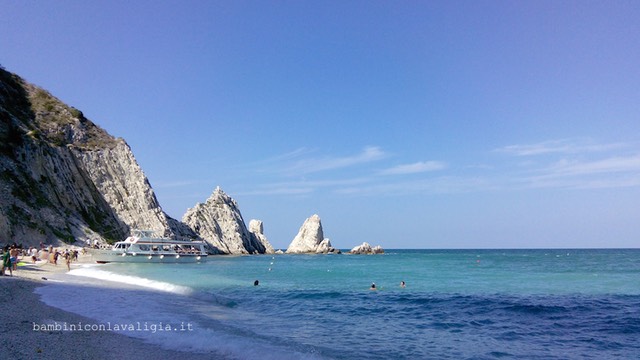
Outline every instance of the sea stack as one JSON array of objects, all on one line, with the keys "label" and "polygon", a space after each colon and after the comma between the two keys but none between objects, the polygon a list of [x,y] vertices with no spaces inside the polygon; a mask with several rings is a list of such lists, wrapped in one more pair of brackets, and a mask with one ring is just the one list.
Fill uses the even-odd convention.
[{"label": "sea stack", "polygon": [[384,253],[384,249],[379,245],[376,246],[372,248],[370,244],[366,242],[363,242],[362,244],[355,247],[348,253],[353,254],[382,254]]},{"label": "sea stack", "polygon": [[267,239],[264,233],[263,226],[263,222],[260,220],[252,219],[249,224],[249,230],[250,234],[254,237],[256,241],[262,244],[265,248],[264,253],[269,254],[273,254],[274,250],[272,246]]},{"label": "sea stack", "polygon": [[305,220],[298,233],[289,246],[286,251],[286,253],[291,254],[316,253],[339,253],[339,250],[332,247],[329,238],[325,240],[320,217],[316,214],[315,214]]},{"label": "sea stack", "polygon": [[254,233],[248,231],[236,202],[221,189],[217,187],[205,203],[199,203],[187,211],[181,220],[209,244],[213,253],[222,254],[246,254],[265,253],[267,248],[272,248],[264,236],[260,237]]}]

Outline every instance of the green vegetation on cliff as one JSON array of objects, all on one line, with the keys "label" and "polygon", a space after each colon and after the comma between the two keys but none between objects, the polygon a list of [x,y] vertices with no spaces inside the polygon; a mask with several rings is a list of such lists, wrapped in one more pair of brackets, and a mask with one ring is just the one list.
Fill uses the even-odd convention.
[{"label": "green vegetation on cliff", "polygon": [[78,110],[65,104],[45,90],[28,83],[18,76],[0,68],[0,199],[0,242],[11,240],[19,243],[40,241],[51,242],[57,239],[69,243],[74,242],[77,237],[92,231],[106,239],[120,238],[128,231],[90,178],[82,163],[77,157],[82,151],[99,151],[115,147],[119,141],[88,119]]}]

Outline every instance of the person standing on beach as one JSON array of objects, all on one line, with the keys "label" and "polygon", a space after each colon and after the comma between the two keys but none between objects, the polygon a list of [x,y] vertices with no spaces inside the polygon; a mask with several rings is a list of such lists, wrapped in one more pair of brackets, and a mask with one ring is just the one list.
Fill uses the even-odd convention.
[{"label": "person standing on beach", "polygon": [[4,276],[6,271],[5,270],[7,267],[9,270],[11,275],[8,276],[12,276],[12,266],[10,258],[10,253],[8,249],[6,249],[2,257],[2,275]]},{"label": "person standing on beach", "polygon": [[10,252],[10,257],[11,263],[13,270],[17,270],[17,267],[18,257],[20,253],[20,251],[15,245],[11,247]]}]

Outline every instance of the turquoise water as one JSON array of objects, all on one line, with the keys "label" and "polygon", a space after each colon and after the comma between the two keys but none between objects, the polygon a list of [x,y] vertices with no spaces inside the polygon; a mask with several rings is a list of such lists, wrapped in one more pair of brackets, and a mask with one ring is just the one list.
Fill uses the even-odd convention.
[{"label": "turquoise water", "polygon": [[371,282],[376,282],[380,291],[401,291],[398,284],[403,280],[408,284],[405,290],[468,294],[483,293],[544,294],[589,293],[640,294],[640,250],[391,250],[379,256],[329,255],[297,255],[228,256],[210,257],[206,264],[188,266],[179,264],[155,266],[143,264],[112,264],[112,268],[119,273],[140,276],[188,286],[199,289],[231,290],[245,286],[252,286],[255,279],[260,280],[262,287],[283,291],[308,290],[322,290],[343,291],[368,289]]},{"label": "turquoise water", "polygon": [[[640,358],[640,250],[572,250],[389,250],[383,255],[307,255],[213,256],[204,264],[111,264],[80,270],[78,278],[100,277],[138,285],[153,279],[155,292],[130,289],[126,297],[114,290],[92,292],[88,287],[64,288],[65,293],[79,291],[90,303],[97,302],[114,309],[97,320],[108,321],[121,317],[116,309],[126,306],[139,306],[139,317],[147,321],[176,320],[192,322],[195,330],[179,336],[180,349],[197,352],[212,352],[238,358],[428,359],[432,358],[469,359],[516,358],[565,359]],[[77,303],[74,310],[96,318],[96,307],[78,308]],[[71,308],[62,299],[55,306]],[[146,340],[162,342],[155,334]],[[55,298],[55,289],[43,297]],[[368,290],[375,281],[378,291]],[[399,286],[401,280],[406,282],[405,289]]]}]

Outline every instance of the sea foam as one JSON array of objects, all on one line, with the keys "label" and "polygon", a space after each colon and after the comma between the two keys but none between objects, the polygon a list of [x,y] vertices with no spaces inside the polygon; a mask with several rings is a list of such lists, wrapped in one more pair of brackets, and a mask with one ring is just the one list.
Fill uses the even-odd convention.
[{"label": "sea foam", "polygon": [[78,276],[102,280],[143,287],[150,289],[183,295],[191,295],[194,291],[189,287],[168,283],[135,276],[125,275],[115,273],[99,269],[93,266],[86,266],[72,270],[67,274],[71,275]]},{"label": "sea foam", "polygon": [[[291,348],[285,344],[277,344],[216,320],[220,316],[202,316],[202,309],[207,309],[207,314],[236,312],[226,307],[215,310],[219,305],[214,301],[203,302],[197,292],[188,287],[134,276],[118,274],[89,265],[71,271],[64,276],[62,282],[50,283],[35,290],[46,304],[93,319],[93,322],[66,324],[57,319],[52,320],[64,328],[78,327],[84,329],[104,329],[152,343],[164,348],[195,353],[209,353],[213,356],[228,357],[238,359],[322,359],[307,348],[300,349]],[[113,286],[119,284],[124,286]]]}]

